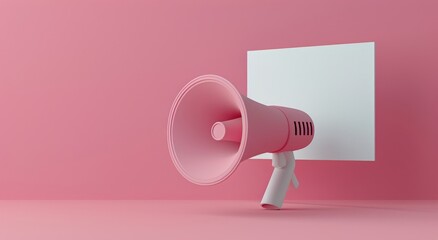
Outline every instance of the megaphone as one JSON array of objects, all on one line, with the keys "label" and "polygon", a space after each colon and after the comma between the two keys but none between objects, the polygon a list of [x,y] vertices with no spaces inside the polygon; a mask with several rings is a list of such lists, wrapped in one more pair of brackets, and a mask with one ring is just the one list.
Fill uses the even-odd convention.
[{"label": "megaphone", "polygon": [[274,171],[262,200],[261,206],[268,209],[281,209],[290,181],[298,188],[298,182],[294,174],[295,160],[292,151],[306,147],[312,141],[315,131],[313,121],[305,112],[295,109],[278,106],[267,106],[241,95],[237,89],[227,80],[217,75],[203,75],[192,80],[180,91],[173,103],[169,116],[167,132],[168,147],[172,161],[180,174],[190,182],[200,185],[212,185],[222,182],[230,176],[242,161],[265,152],[274,153],[273,160]]}]

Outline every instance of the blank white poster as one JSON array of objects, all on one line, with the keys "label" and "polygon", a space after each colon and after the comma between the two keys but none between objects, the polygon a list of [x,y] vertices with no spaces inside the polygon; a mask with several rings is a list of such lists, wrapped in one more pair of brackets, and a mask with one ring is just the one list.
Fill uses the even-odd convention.
[{"label": "blank white poster", "polygon": [[[279,105],[306,111],[314,121],[315,131],[314,139],[308,147],[296,151],[294,156],[298,159],[313,160],[352,160],[375,161],[375,117],[374,42],[367,43],[360,43],[307,47],[248,51],[247,59],[248,63],[248,78],[247,89],[248,97],[266,105]],[[271,159],[271,154],[262,154],[252,159]]]}]

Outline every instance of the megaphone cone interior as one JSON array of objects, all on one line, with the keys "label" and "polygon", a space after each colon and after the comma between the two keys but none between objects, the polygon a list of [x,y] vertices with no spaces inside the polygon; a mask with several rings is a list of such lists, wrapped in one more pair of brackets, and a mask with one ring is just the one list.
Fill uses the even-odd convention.
[{"label": "megaphone cone interior", "polygon": [[[168,142],[171,155],[173,162],[179,171],[185,178],[194,183],[202,185],[211,185],[222,181],[228,177],[235,169],[238,165],[243,155],[246,143],[247,129],[241,127],[240,136],[234,136],[236,141],[217,141],[223,139],[226,135],[225,128],[221,131],[220,126],[213,127],[214,124],[221,125],[221,122],[233,119],[239,119],[239,126],[246,126],[247,122],[247,116],[241,113],[246,112],[244,104],[240,94],[231,83],[218,76],[210,75],[199,77],[193,80],[183,88],[175,100],[170,113],[168,128]],[[217,135],[218,140],[215,140],[212,136]]]},{"label": "megaphone cone interior", "polygon": [[313,120],[305,113],[296,109],[273,106],[266,106],[241,95],[237,89],[229,82],[223,78],[215,75],[204,75],[190,81],[180,92],[176,98],[170,111],[167,135],[170,154],[173,162],[182,176],[194,183],[201,185],[211,185],[221,182],[231,175],[241,161],[265,152],[274,152],[292,151],[305,147],[313,140]]}]

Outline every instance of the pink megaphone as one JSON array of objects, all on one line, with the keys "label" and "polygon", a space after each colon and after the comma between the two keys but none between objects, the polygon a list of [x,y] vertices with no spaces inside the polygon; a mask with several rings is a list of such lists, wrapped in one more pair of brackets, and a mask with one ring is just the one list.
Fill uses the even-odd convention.
[{"label": "pink megaphone", "polygon": [[[171,108],[168,125],[168,145],[173,163],[182,176],[193,183],[201,185],[212,185],[223,181],[233,173],[241,161],[265,152],[274,153],[285,153],[306,147],[312,141],[314,134],[314,125],[312,120],[305,112],[295,109],[277,106],[266,106],[241,95],[231,83],[222,77],[214,75],[204,75],[191,80],[178,94]],[[266,208],[281,208],[290,180],[294,181],[293,166],[286,168],[284,156],[273,157],[277,162],[272,165],[278,167],[278,173],[274,172],[261,205]],[[292,154],[287,158],[294,160]]]}]

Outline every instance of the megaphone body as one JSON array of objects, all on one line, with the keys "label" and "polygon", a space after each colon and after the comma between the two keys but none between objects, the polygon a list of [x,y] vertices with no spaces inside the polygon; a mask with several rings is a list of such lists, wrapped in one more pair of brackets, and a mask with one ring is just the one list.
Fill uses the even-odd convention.
[{"label": "megaphone body", "polygon": [[[296,109],[277,106],[267,106],[241,95],[237,89],[227,80],[217,75],[204,75],[190,81],[180,92],[176,98],[171,108],[168,125],[168,145],[172,161],[181,175],[191,182],[201,185],[209,185],[216,184],[228,178],[242,161],[263,153],[286,153],[306,147],[312,141],[314,134],[314,125],[312,119],[304,112]],[[286,188],[282,182],[281,190],[277,190],[279,183],[272,187],[274,192],[282,191],[282,193],[269,193],[270,196],[281,195],[273,198],[266,197],[267,191],[264,198],[269,203],[261,203],[264,208],[280,208],[289,185],[287,181]],[[293,171],[280,181],[294,180],[293,170],[288,162],[294,156],[284,155],[276,155],[274,166],[285,171]]]}]

